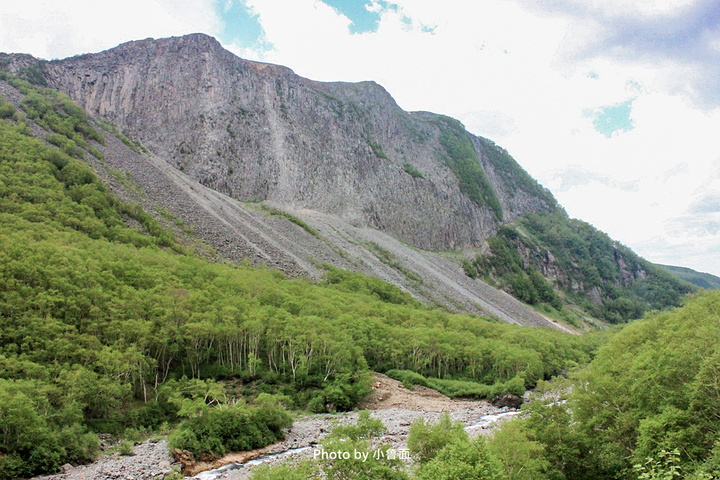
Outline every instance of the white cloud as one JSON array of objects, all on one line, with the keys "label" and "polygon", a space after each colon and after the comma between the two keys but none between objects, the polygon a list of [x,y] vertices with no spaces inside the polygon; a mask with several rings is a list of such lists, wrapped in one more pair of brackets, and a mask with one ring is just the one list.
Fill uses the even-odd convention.
[{"label": "white cloud", "polygon": [[61,58],[82,53],[94,52],[113,47],[123,42],[151,37],[158,38],[200,32],[216,34],[220,31],[221,22],[215,11],[216,0],[134,0],[103,2],[88,0],[25,0],[21,2],[4,1],[0,13],[0,22],[2,29],[0,36],[0,51],[29,53],[44,59]]},{"label": "white cloud", "polygon": [[[593,2],[592,7],[608,17],[632,15],[655,16],[662,16],[669,15],[693,4],[694,0],[604,0],[601,2]],[[581,0],[572,0],[566,3],[582,8],[587,6],[588,2]]]}]

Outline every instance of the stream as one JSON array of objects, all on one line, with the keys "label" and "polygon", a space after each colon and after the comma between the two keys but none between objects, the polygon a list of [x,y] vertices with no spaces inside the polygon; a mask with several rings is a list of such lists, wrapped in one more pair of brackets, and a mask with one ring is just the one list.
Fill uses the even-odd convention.
[{"label": "stream", "polygon": [[290,455],[312,449],[311,445],[303,447],[289,449],[283,452],[274,454],[270,454],[253,459],[246,462],[234,462],[215,469],[205,471],[191,477],[186,477],[186,479],[201,480],[213,480],[218,478],[230,471],[252,466],[259,465],[266,462],[274,460],[278,460]]}]

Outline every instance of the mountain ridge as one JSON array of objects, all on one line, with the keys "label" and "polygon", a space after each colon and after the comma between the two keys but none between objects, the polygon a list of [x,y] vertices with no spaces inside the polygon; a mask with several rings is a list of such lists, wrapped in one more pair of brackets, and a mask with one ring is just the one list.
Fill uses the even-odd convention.
[{"label": "mountain ridge", "polygon": [[682,279],[691,283],[701,288],[709,290],[715,290],[720,289],[720,277],[705,272],[701,272],[687,267],[676,266],[660,264],[655,264],[659,267]]},{"label": "mountain ridge", "polygon": [[[299,209],[308,208],[339,216],[352,224],[378,228],[416,247],[435,250],[477,247],[497,228],[496,213],[479,195],[468,196],[455,172],[439,159],[448,155],[439,138],[446,130],[457,134],[453,141],[472,144],[457,154],[485,158],[468,133],[454,125],[445,127],[439,115],[403,112],[385,89],[374,83],[317,82],[297,76],[290,69],[238,59],[210,37],[199,34],[186,37],[128,43],[107,51],[47,63],[47,83],[67,94],[90,113],[114,123],[162,157],[205,185],[244,201],[268,200]],[[486,187],[488,197],[497,197],[508,220],[529,210],[552,208],[547,200],[496,186]],[[407,163],[419,171],[423,178],[410,176],[403,167]],[[486,160],[484,171],[493,168]]]},{"label": "mountain ridge", "polygon": [[[536,326],[564,328],[538,314],[509,295],[466,277],[458,265],[435,253],[411,248],[388,235],[370,228],[356,227],[333,216],[314,211],[296,211],[270,203],[240,202],[201,184],[117,131],[111,124],[101,124],[98,128],[104,138],[103,144],[95,145],[97,156],[83,156],[112,193],[128,203],[140,205],[169,227],[190,246],[204,256],[209,256],[218,261],[249,262],[258,267],[271,267],[286,273],[290,277],[309,277],[319,281],[325,277],[328,265],[360,272],[388,282],[411,294],[426,304],[441,307],[446,310],[468,312],[492,316],[505,322]],[[22,94],[9,84],[0,80],[0,93],[19,107],[26,101]],[[36,135],[50,140],[53,134],[37,130]]]}]

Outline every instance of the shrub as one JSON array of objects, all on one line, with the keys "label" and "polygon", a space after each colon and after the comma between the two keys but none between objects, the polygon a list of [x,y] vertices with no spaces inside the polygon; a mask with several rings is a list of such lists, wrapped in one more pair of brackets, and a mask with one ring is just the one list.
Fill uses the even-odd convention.
[{"label": "shrub", "polygon": [[530,439],[530,433],[518,419],[504,422],[501,429],[496,430],[487,445],[489,451],[499,462],[507,478],[518,480],[544,480],[548,478],[547,472],[550,467],[550,462],[544,458],[545,448],[543,444]]},{"label": "shrub", "polygon": [[424,177],[421,172],[417,170],[414,166],[409,163],[405,162],[403,166],[404,171],[410,175],[414,178],[424,178]]},{"label": "shrub", "polygon": [[482,436],[472,441],[466,439],[454,442],[444,448],[430,461],[419,468],[416,478],[420,480],[500,480],[502,476],[502,469],[496,459],[489,452]]},{"label": "shrub", "polygon": [[440,379],[430,378],[427,380],[432,388],[452,398],[468,398],[479,399],[489,397],[493,395],[493,387],[476,382],[467,380]]},{"label": "shrub", "polygon": [[360,402],[370,391],[371,378],[367,371],[359,371],[352,374],[340,374],[329,384],[324,388],[322,392],[315,395],[309,402],[308,407],[313,413],[321,413],[328,410],[333,411],[346,411],[350,410]]},{"label": "shrub", "polygon": [[423,386],[428,388],[432,388],[427,378],[415,372],[408,370],[398,370],[394,369],[386,372],[386,375],[403,383],[404,387],[410,390],[413,390],[415,385]]},{"label": "shrub", "polygon": [[429,422],[426,423],[424,418],[419,418],[412,422],[409,432],[407,442],[408,448],[413,456],[422,464],[429,462],[445,447],[450,444],[459,441],[468,441],[468,436],[464,429],[462,422],[457,421],[453,422],[450,417],[446,412],[437,423],[433,424]]},{"label": "shrub", "polygon": [[[355,479],[360,480],[407,480],[407,475],[403,470],[403,462],[396,458],[391,458],[388,454],[389,444],[378,444],[379,436],[386,431],[381,421],[370,417],[369,411],[362,411],[355,425],[337,426],[322,443],[323,450],[330,452],[347,452],[347,456],[340,455],[336,458],[320,458],[320,466],[325,476],[313,477],[331,480]],[[354,452],[362,452],[368,456],[364,458],[358,458]]]},{"label": "shrub", "polygon": [[415,385],[418,385],[433,389],[451,398],[471,398],[475,399],[492,398],[498,395],[509,393],[520,396],[524,395],[525,389],[525,381],[521,376],[516,376],[505,382],[498,380],[492,385],[487,385],[471,380],[454,379],[446,378],[427,378],[422,375],[412,371],[406,370],[393,370],[386,371],[386,375],[396,380],[401,381],[406,388],[413,389]]},{"label": "shrub", "polygon": [[135,456],[134,447],[134,442],[129,440],[125,440],[118,445],[118,451],[119,455],[124,456]]},{"label": "shrub", "polygon": [[305,460],[297,464],[283,463],[275,465],[262,465],[252,470],[252,480],[304,480],[320,478],[319,468],[316,462],[309,460]]},{"label": "shrub", "polygon": [[15,109],[13,105],[0,99],[0,119],[12,118],[15,113]]},{"label": "shrub", "polygon": [[384,151],[383,150],[381,145],[376,142],[372,141],[370,137],[366,137],[366,141],[375,156],[381,159],[387,160],[388,158]]},{"label": "shrub", "polygon": [[197,459],[202,456],[219,457],[229,451],[243,451],[261,447],[284,439],[284,429],[292,424],[292,417],[279,402],[276,398],[267,394],[260,394],[254,406],[242,404],[221,405],[206,409],[201,415],[184,420],[170,437],[170,447],[191,451]]}]

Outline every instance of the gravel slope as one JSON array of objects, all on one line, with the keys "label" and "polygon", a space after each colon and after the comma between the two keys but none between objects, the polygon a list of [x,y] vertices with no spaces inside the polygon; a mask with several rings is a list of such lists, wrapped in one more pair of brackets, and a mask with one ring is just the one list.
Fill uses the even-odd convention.
[{"label": "gravel slope", "polygon": [[310,225],[319,235],[312,235],[296,224],[280,216],[270,216],[257,204],[240,202],[202,185],[155,155],[135,153],[112,135],[106,134],[105,163],[89,160],[114,192],[126,200],[140,203],[150,211],[167,210],[186,226],[192,227],[195,235],[215,250],[220,257],[236,262],[248,259],[253,265],[264,265],[280,269],[290,276],[307,276],[320,280],[323,272],[321,265],[326,264],[361,272],[392,283],[429,305],[441,305],[451,310],[493,316],[507,322],[524,325],[563,328],[505,293],[466,276],[459,265],[440,254],[411,247],[378,230],[354,226],[337,217],[310,210],[292,210],[269,202],[268,206],[283,210]]},{"label": "gravel slope", "polygon": [[69,465],[63,466],[64,473],[49,476],[35,477],[34,480],[114,480],[118,479],[129,480],[151,480],[162,476],[171,471],[174,461],[169,453],[167,442],[163,440],[157,441],[149,440],[135,447],[133,456],[120,456],[116,453],[104,455],[92,464],[75,467]]}]

